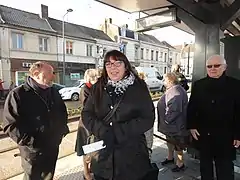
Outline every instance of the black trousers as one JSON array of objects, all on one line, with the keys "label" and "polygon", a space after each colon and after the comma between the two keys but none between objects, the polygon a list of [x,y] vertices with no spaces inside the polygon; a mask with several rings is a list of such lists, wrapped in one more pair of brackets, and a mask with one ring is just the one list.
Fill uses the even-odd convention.
[{"label": "black trousers", "polygon": [[23,180],[52,180],[54,176],[55,168],[59,150],[58,146],[56,149],[51,149],[47,152],[43,153],[40,155],[39,155],[34,159],[22,158],[22,166],[24,170],[24,176]]},{"label": "black trousers", "polygon": [[225,146],[224,145],[217,142],[215,142],[219,140],[214,139],[210,136],[201,140],[200,153],[200,164],[201,180],[214,180],[214,166],[213,166],[215,163],[215,167],[217,178],[217,180],[234,180],[234,171],[233,158],[231,154],[231,147],[234,145],[230,144]]}]

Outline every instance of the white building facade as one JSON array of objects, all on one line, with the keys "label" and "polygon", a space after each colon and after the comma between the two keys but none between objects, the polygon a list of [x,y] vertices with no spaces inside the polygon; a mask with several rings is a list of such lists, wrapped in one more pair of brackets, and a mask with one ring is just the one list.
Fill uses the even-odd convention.
[{"label": "white building facade", "polygon": [[46,61],[52,63],[54,67],[56,64],[55,62],[57,58],[56,37],[56,32],[51,28],[46,20],[39,17],[39,15],[15,9],[10,8],[5,6],[0,6],[0,57],[1,61],[0,66],[0,78],[4,81],[4,89],[8,89],[11,81],[18,85],[24,82],[29,68],[32,63],[39,61]]},{"label": "white building facade", "polygon": [[[52,64],[56,72],[56,82],[63,83],[63,50],[62,27],[62,21],[53,19],[48,16],[48,10],[47,6],[42,6],[42,13],[41,17],[37,14],[27,12],[0,5],[0,78],[4,81],[4,89],[8,89],[8,88],[12,80],[17,86],[23,83],[28,75],[28,70],[32,63],[39,61],[45,61]],[[105,51],[113,49],[119,49],[119,45],[101,31],[78,25],[65,22],[65,72],[66,70],[65,78],[68,85],[72,84],[77,80],[83,78],[83,75],[86,69],[96,67],[98,62],[98,48],[101,47]]]},{"label": "white building facade", "polygon": [[170,72],[171,66],[174,62],[180,62],[180,52],[170,45],[166,43],[161,42],[153,36],[151,35],[139,33],[129,30],[126,25],[122,27],[117,26],[112,23],[112,18],[106,19],[104,24],[100,26],[100,29],[106,33],[116,42],[120,43],[120,49],[127,57],[132,64],[136,66],[151,67],[156,67],[161,74],[166,74],[164,73]]}]

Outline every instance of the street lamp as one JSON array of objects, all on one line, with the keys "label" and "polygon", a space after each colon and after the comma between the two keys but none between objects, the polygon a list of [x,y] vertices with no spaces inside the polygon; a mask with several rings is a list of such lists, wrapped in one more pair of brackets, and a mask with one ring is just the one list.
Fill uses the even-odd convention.
[{"label": "street lamp", "polygon": [[63,83],[65,86],[65,71],[66,67],[65,62],[65,49],[66,51],[65,47],[65,43],[64,30],[64,19],[65,17],[68,13],[73,11],[74,10],[70,8],[66,10],[68,11],[64,14],[62,22],[62,32],[63,46]]}]

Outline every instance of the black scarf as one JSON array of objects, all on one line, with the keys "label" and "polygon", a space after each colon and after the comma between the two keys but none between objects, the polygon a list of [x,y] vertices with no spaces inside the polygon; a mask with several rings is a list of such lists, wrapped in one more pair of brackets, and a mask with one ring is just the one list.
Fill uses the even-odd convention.
[{"label": "black scarf", "polygon": [[41,88],[37,82],[32,78],[29,76],[27,79],[27,83],[35,92],[36,93],[46,102],[48,106],[50,106],[52,101],[51,91],[51,87],[45,89]]}]

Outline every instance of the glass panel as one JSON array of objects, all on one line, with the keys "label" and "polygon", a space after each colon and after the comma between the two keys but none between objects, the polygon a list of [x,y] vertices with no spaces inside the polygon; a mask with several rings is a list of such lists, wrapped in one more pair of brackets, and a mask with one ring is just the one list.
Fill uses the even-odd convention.
[{"label": "glass panel", "polygon": [[18,48],[21,49],[23,48],[23,35],[22,34],[18,34]]},{"label": "glass panel", "polygon": [[43,39],[41,38],[39,38],[39,51],[43,51],[43,42],[42,44]]},{"label": "glass panel", "polygon": [[12,33],[12,48],[16,49],[17,47],[17,34],[16,33]]},{"label": "glass panel", "polygon": [[44,40],[44,51],[48,51],[48,42],[47,44],[48,39],[46,38],[42,39]]},{"label": "glass panel", "polygon": [[18,86],[24,83],[26,80],[28,76],[28,72],[26,71],[27,72],[23,71],[16,71],[16,85]]}]

